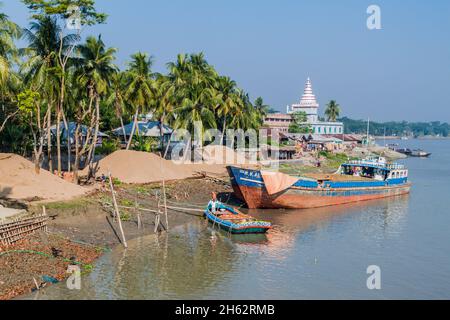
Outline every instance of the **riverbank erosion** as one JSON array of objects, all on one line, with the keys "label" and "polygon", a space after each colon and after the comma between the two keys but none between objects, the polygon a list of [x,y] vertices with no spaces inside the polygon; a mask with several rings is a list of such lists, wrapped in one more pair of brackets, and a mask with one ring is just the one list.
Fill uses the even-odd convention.
[{"label": "riverbank erosion", "polygon": [[[0,299],[8,299],[31,292],[36,286],[49,285],[44,279],[54,279],[62,282],[68,275],[67,268],[74,260],[81,265],[83,272],[89,272],[98,257],[105,251],[122,244],[119,227],[112,215],[112,198],[109,189],[99,187],[99,191],[80,198],[49,203],[29,202],[27,208],[29,214],[41,214],[43,204],[50,219],[48,226],[48,233],[37,233],[9,247],[0,246]],[[166,183],[166,193],[168,209],[168,225],[163,212],[161,219],[162,226],[156,232],[165,232],[166,228],[170,229],[202,219],[202,211],[209,199],[211,191],[216,191],[223,202],[237,204],[232,196],[232,190],[228,183],[217,179],[203,178],[201,179],[189,179],[170,182]],[[155,214],[134,209],[136,205],[140,208],[157,210],[162,191],[161,183],[141,185],[135,184],[125,184],[115,181],[116,196],[120,211],[124,233],[127,240],[149,235],[155,233]]]}]

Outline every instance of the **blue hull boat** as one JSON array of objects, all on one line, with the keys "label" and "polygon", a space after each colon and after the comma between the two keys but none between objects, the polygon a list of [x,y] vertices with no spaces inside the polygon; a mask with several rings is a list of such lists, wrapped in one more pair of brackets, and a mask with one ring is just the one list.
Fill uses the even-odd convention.
[{"label": "blue hull boat", "polygon": [[248,215],[243,214],[236,210],[232,211],[233,209],[228,208],[223,211],[218,211],[214,213],[207,209],[204,211],[205,216],[211,224],[219,226],[223,230],[232,234],[252,234],[265,233],[272,228],[271,223],[266,221],[260,221]]}]

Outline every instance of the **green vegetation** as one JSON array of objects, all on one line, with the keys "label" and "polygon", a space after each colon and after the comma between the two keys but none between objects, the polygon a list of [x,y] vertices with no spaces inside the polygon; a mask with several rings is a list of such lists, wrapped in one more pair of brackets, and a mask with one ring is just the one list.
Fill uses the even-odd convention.
[{"label": "green vegetation", "polygon": [[324,157],[326,160],[326,165],[328,168],[337,170],[340,166],[342,164],[348,161],[354,159],[350,159],[345,153],[334,153],[326,151],[320,151],[318,156]]},{"label": "green vegetation", "polygon": [[328,121],[335,122],[340,115],[341,110],[339,105],[335,100],[331,100],[327,105],[326,107],[325,114],[327,118]]},{"label": "green vegetation", "polygon": [[116,139],[107,139],[109,140],[105,140],[102,142],[102,146],[96,148],[96,154],[108,155],[120,149],[120,142]]},{"label": "green vegetation", "polygon": [[159,145],[158,140],[152,137],[135,136],[134,139],[133,150],[138,151],[147,152],[151,152],[156,151]]},{"label": "green vegetation", "polygon": [[77,198],[77,199],[66,201],[48,203],[45,205],[46,209],[54,211],[63,210],[70,210],[89,207],[93,202],[94,201],[89,198]]},{"label": "green vegetation", "polygon": [[[428,122],[406,122],[408,121],[397,122],[393,121],[389,122],[374,122],[370,121],[370,135],[382,136],[386,133],[386,136],[412,136],[416,137],[429,136],[437,136],[448,137],[450,132],[450,124],[438,121]],[[355,120],[344,117],[338,120],[343,122],[345,127],[345,133],[366,134],[367,130],[367,120]]]},{"label": "green vegetation", "polygon": [[[120,70],[114,63],[118,49],[110,47],[97,35],[81,34],[89,31],[90,26],[106,22],[107,16],[96,10],[95,0],[21,0],[30,11],[30,25],[24,30],[9,20],[8,16],[0,12],[0,152],[13,152],[28,156],[34,155],[37,172],[44,158],[49,159],[49,168],[52,173],[55,168],[60,173],[62,169],[63,153],[67,152],[67,167],[73,171],[77,182],[79,167],[84,162],[91,167],[95,154],[112,152],[118,147],[114,141],[106,141],[97,150],[96,143],[100,131],[108,132],[130,121],[134,122],[132,138],[127,141],[127,149],[150,151],[156,148],[156,142],[136,139],[138,115],[152,113],[155,119],[175,129],[181,128],[193,131],[195,122],[200,121],[205,129],[219,129],[223,139],[226,128],[247,129],[258,129],[271,108],[260,97],[253,103],[248,94],[229,77],[221,74],[207,61],[203,53],[179,54],[174,61],[167,64],[166,74],[153,73],[153,58],[150,54],[139,52],[132,54],[125,70]],[[66,28],[67,11],[72,4],[80,8],[81,29]],[[67,131],[74,122],[75,129],[71,140],[61,134],[63,129]],[[27,47],[18,49],[16,44],[20,37]],[[56,134],[51,134],[51,126],[55,126]],[[69,150],[75,150],[74,157]],[[162,137],[162,125],[160,131]]]},{"label": "green vegetation", "polygon": [[290,126],[289,129],[289,133],[298,133],[303,134],[312,133],[312,129],[311,125],[307,123],[307,116],[306,112],[302,111],[298,112],[294,112],[292,116],[293,118],[293,122]]}]

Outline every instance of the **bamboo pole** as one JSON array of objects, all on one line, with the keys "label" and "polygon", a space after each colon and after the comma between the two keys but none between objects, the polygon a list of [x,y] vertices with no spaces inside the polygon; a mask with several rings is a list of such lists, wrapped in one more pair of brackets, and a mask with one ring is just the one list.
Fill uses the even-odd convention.
[{"label": "bamboo pole", "polygon": [[[162,177],[162,184],[163,194],[164,208],[166,224],[166,231],[168,231],[169,230],[168,221],[167,202],[165,185],[165,181],[163,169],[162,167],[163,157],[162,153],[160,153],[160,170]],[[158,212],[159,210],[159,204],[158,206]],[[163,124],[161,123],[160,123],[161,125]]]},{"label": "bamboo pole", "polygon": [[127,245],[127,244],[124,232],[122,225],[120,214],[116,199],[111,174],[112,173],[108,172],[110,188],[111,190],[115,213],[114,213],[117,218],[122,238],[122,242],[125,248],[129,247]]},{"label": "bamboo pole", "polygon": [[162,182],[163,186],[163,190],[164,204],[165,217],[166,223],[166,231],[169,231],[168,217],[167,204],[166,191],[165,186],[165,182],[164,178]]},{"label": "bamboo pole", "polygon": [[138,222],[138,229],[140,230],[142,227],[141,214],[139,210],[139,204],[138,206],[137,196],[135,199],[135,209],[134,211],[137,216]]}]

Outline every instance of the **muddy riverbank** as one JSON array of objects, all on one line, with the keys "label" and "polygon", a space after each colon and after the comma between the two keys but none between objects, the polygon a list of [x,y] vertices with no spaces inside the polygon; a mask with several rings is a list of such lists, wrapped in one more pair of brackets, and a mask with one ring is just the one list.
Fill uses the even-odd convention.
[{"label": "muddy riverbank", "polygon": [[[111,207],[112,201],[110,191],[106,188],[99,188],[99,191],[88,196],[68,201],[50,203],[28,204],[28,212],[33,213],[41,213],[43,204],[50,219],[48,226],[48,234],[37,234],[10,247],[0,247],[0,299],[10,299],[19,295],[28,293],[36,288],[35,280],[41,285],[50,285],[41,279],[50,277],[56,280],[60,281],[67,277],[66,270],[72,259],[76,260],[79,264],[87,266],[84,271],[88,272],[97,258],[104,252],[116,246],[121,245],[121,240],[118,224],[113,221]],[[201,219],[202,215],[201,210],[209,200],[211,191],[217,191],[222,201],[239,205],[231,195],[232,190],[228,183],[206,179],[191,179],[166,183],[167,204],[172,207],[191,208],[187,213],[168,209],[168,225],[169,229]],[[162,190],[160,183],[145,185],[127,185],[116,182],[117,201],[121,207],[135,207],[137,203],[140,208],[157,209]],[[154,233],[155,227],[155,214],[141,212],[140,218],[142,227],[138,228],[138,211],[131,209],[121,209],[121,214],[124,231],[127,241]],[[158,230],[163,233],[166,226],[165,216],[161,219],[163,226]],[[2,251],[9,253],[1,255]]]}]

